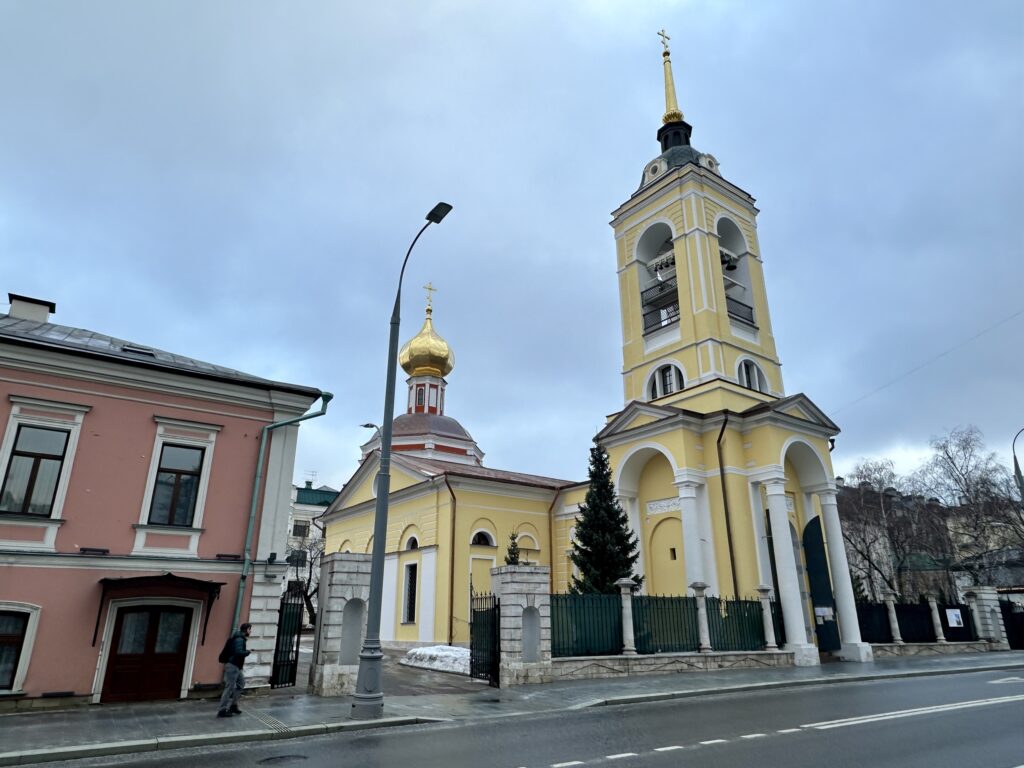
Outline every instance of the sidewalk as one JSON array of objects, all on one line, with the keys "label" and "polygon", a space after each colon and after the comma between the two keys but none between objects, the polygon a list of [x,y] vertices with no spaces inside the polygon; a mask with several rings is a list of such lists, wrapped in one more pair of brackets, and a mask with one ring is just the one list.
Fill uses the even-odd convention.
[{"label": "sidewalk", "polygon": [[[243,698],[243,715],[228,719],[215,719],[216,703],[210,700],[98,706],[55,712],[29,712],[0,716],[0,766],[22,765],[46,761],[238,742],[290,738],[350,730],[446,720],[464,720],[572,709],[750,690],[989,670],[1006,670],[1009,677],[1024,668],[1024,651],[929,657],[909,657],[866,664],[832,663],[820,667],[725,670],[606,680],[573,681],[502,689],[489,688],[484,684],[464,692],[385,696],[385,720],[351,721],[349,697],[325,699],[302,694]],[[444,689],[445,673],[435,673]]]}]

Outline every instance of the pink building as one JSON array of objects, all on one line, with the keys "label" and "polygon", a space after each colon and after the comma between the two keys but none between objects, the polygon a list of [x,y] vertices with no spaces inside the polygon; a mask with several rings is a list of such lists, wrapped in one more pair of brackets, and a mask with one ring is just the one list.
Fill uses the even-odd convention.
[{"label": "pink building", "polygon": [[[54,304],[11,294],[11,311],[0,320],[0,709],[34,706],[69,697],[95,702],[180,698],[219,684],[223,670],[216,658],[236,619],[254,624],[246,670],[252,685],[266,685],[271,674],[288,529],[288,514],[298,425],[267,426],[300,417],[320,398],[323,411],[330,396],[314,388],[276,382],[84,330],[50,323]],[[257,465],[264,436],[264,463],[258,478]]]}]

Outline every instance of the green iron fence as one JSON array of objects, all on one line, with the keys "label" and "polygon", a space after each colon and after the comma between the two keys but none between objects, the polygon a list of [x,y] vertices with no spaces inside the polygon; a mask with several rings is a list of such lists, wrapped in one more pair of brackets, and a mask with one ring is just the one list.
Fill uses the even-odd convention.
[{"label": "green iron fence", "polygon": [[782,648],[786,641],[784,623],[782,617],[782,612],[781,605],[777,600],[773,599],[770,604],[771,606],[771,614],[777,648]]},{"label": "green iron fence", "polygon": [[716,597],[706,597],[711,648],[717,651],[756,651],[765,649],[765,641],[762,609],[759,600],[727,599]]},{"label": "green iron fence", "polygon": [[565,594],[552,594],[551,599],[552,657],[605,655],[616,655],[622,652],[622,605],[620,595],[586,594],[581,595]]},{"label": "green iron fence", "polygon": [[902,640],[906,643],[932,643],[936,641],[936,637],[929,605],[924,603],[902,604],[897,603],[895,607]]},{"label": "green iron fence", "polygon": [[[965,604],[938,604],[938,609],[945,639],[950,642],[968,642],[977,640],[974,629],[970,607]],[[953,611],[952,616],[954,624],[950,623],[951,615],[949,611]],[[959,611],[959,616],[954,612]]]},{"label": "green iron fence", "polygon": [[857,603],[857,610],[859,627],[862,641],[868,643],[891,643],[893,639],[886,605],[882,603]]},{"label": "green iron fence", "polygon": [[640,596],[635,594],[632,598],[632,610],[636,651],[641,654],[677,652],[694,652],[699,650],[699,635],[696,597]]}]

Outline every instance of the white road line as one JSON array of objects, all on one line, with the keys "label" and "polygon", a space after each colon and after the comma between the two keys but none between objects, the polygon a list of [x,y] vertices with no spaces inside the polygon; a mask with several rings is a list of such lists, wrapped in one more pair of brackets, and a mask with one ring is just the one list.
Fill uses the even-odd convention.
[{"label": "white road line", "polygon": [[986,706],[1024,700],[1024,695],[1016,695],[996,698],[977,700],[904,710],[888,712],[830,721],[826,721],[802,725],[801,728],[813,728],[821,730],[877,722],[887,720]]},{"label": "white road line", "polygon": [[655,747],[654,751],[659,752],[664,752],[683,749],[684,747],[677,745],[672,745],[664,747],[656,748]]},{"label": "white road line", "polygon": [[634,752],[629,752],[627,753],[621,753],[609,755],[606,756],[606,759],[611,760],[620,759],[628,757],[632,757],[639,756]]},{"label": "white road line", "polygon": [[789,728],[787,729],[782,729],[777,731],[777,733],[784,734],[800,732],[801,728]]},{"label": "white road line", "polygon": [[739,738],[746,739],[753,739],[763,737],[766,735],[763,733],[755,733],[753,734],[743,735]]},{"label": "white road line", "polygon": [[722,743],[726,743],[726,740],[722,739],[712,739],[714,740],[701,741],[700,744],[703,745],[710,745]]},{"label": "white road line", "polygon": [[583,765],[583,761],[570,761],[566,762],[551,764],[551,768],[566,768],[569,766]]}]

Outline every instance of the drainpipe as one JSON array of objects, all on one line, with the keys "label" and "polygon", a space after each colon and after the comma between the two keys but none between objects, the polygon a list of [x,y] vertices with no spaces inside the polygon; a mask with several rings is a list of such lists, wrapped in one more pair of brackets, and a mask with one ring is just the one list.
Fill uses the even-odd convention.
[{"label": "drainpipe", "polygon": [[562,488],[555,491],[554,497],[548,509],[549,533],[549,593],[554,594],[554,576],[555,552],[554,545],[555,541],[554,534],[554,522],[553,509],[561,494]]},{"label": "drainpipe", "polygon": [[451,517],[449,579],[449,602],[448,643],[449,646],[453,645],[454,609],[454,583],[455,561],[455,536],[457,501],[454,491],[449,482],[447,472],[443,476],[444,482],[448,489],[451,500]]},{"label": "drainpipe", "polygon": [[740,596],[738,591],[730,513],[723,455],[723,438],[729,420],[727,412],[723,411],[723,423],[717,441],[717,453],[726,527],[727,540],[734,597],[738,599]]},{"label": "drainpipe", "polygon": [[251,502],[245,539],[243,567],[239,583],[239,587],[234,610],[232,625],[233,629],[237,630],[239,623],[245,588],[252,566],[251,552],[259,492],[263,474],[264,459],[270,431],[278,428],[321,416],[326,413],[328,403],[333,399],[333,394],[326,392],[321,392],[321,407],[318,412],[308,413],[299,417],[270,424],[263,427],[261,435],[256,472],[254,478]]}]

